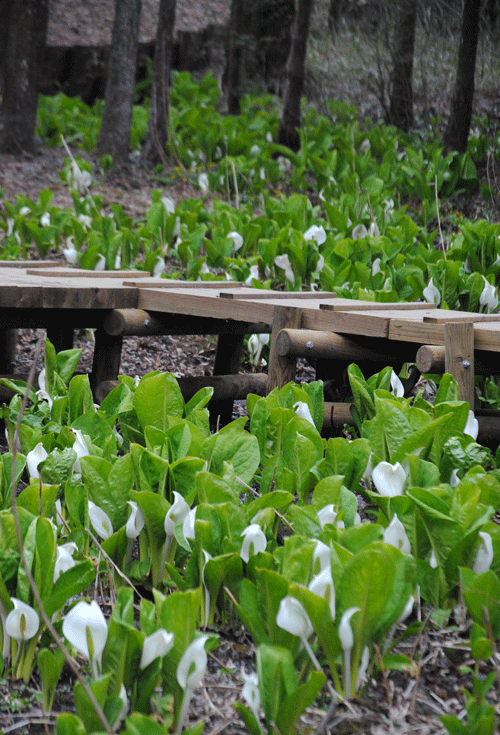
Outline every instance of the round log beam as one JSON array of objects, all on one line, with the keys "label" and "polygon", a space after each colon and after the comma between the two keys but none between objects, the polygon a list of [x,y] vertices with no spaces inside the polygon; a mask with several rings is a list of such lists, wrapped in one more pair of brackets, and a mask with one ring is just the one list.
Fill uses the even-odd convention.
[{"label": "round log beam", "polygon": [[276,350],[280,356],[293,356],[311,359],[341,360],[349,362],[368,361],[387,365],[395,360],[405,362],[413,362],[415,346],[404,342],[385,340],[377,338],[348,338],[334,332],[285,328],[280,331],[276,340]]},{"label": "round log beam", "polygon": [[[437,345],[422,345],[418,350],[416,356],[416,364],[421,373],[440,374],[445,373],[445,347]],[[486,376],[500,374],[500,363],[495,353],[489,353],[484,351],[476,350],[474,353],[474,374]]]}]

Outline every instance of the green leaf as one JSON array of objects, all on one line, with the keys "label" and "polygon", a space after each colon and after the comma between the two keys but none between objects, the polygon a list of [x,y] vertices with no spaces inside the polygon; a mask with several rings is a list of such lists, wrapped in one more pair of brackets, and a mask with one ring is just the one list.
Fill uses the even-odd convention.
[{"label": "green leaf", "polygon": [[496,640],[500,634],[500,581],[496,574],[490,570],[482,574],[478,574],[467,568],[462,567],[459,569],[460,577],[460,581],[463,597],[469,613],[474,621],[485,628],[486,623],[484,609],[486,610],[493,634]]},{"label": "green leaf", "polygon": [[172,373],[166,372],[144,376],[137,387],[135,393],[135,408],[139,422],[143,430],[148,426],[153,426],[163,431],[167,430],[169,426],[169,417],[183,418],[185,404],[177,380]]},{"label": "green leaf", "polygon": [[237,477],[247,484],[251,484],[255,472],[259,464],[260,456],[257,438],[243,429],[247,419],[243,418],[232,422],[224,427],[216,434],[206,440],[201,453],[202,459],[207,459],[209,470],[214,474],[222,476],[224,472],[224,461],[232,464]]},{"label": "green leaf", "polygon": [[38,651],[37,658],[37,664],[42,684],[43,702],[43,708],[45,713],[50,713],[57,685],[65,660],[64,655],[60,649],[58,648],[53,651],[48,648],[42,648]]}]

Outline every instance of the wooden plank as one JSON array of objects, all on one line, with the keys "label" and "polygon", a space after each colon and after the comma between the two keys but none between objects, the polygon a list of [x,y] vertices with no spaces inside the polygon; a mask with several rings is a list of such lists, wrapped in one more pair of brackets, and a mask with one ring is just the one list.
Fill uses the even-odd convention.
[{"label": "wooden plank", "polygon": [[474,345],[476,349],[480,349],[492,352],[500,352],[500,323],[476,323],[474,326]]},{"label": "wooden plank", "polygon": [[144,288],[167,289],[212,289],[216,290],[243,287],[243,283],[232,281],[179,281],[179,280],[150,277],[149,281],[141,280],[136,283],[132,281],[128,285]]},{"label": "wooden plank", "polygon": [[445,337],[445,371],[453,376],[457,381],[459,388],[460,399],[468,402],[472,410],[474,410],[475,397],[474,392],[474,325],[470,322],[454,322],[444,325]]},{"label": "wooden plank", "polygon": [[335,302],[320,304],[320,309],[336,311],[352,311],[356,310],[371,311],[379,311],[394,310],[398,312],[407,310],[409,311],[422,310],[426,311],[435,307],[427,303],[422,302],[382,303],[373,302],[350,299],[342,299],[338,298]]},{"label": "wooden plank", "polygon": [[444,345],[444,323],[431,323],[425,322],[421,319],[413,319],[408,317],[412,316],[407,312],[404,317],[399,316],[391,318],[387,335],[389,339],[412,342],[423,344],[433,344]]},{"label": "wooden plank", "polygon": [[137,278],[151,278],[149,272],[143,271],[124,271],[120,270],[116,271],[109,270],[105,271],[96,271],[67,267],[69,268],[52,268],[48,269],[38,268],[33,269],[28,267],[26,271],[27,275],[44,276],[55,278],[85,278],[104,279],[108,278],[113,279],[122,278],[120,279]]},{"label": "wooden plank", "polygon": [[485,322],[500,322],[500,314],[478,314],[466,312],[448,312],[445,310],[438,310],[439,313],[430,316],[426,315],[423,319],[424,322],[433,323],[437,323],[468,322],[476,323]]},{"label": "wooden plank", "polygon": [[337,299],[336,294],[327,292],[299,292],[295,293],[255,289],[251,289],[250,293],[243,289],[239,292],[220,292],[219,298],[257,300],[263,299],[288,300],[292,299],[300,301],[305,300],[314,300]]},{"label": "wooden plank", "polygon": [[281,388],[289,382],[295,379],[297,357],[288,355],[282,356],[277,352],[277,338],[281,330],[287,328],[296,329],[300,329],[302,320],[302,315],[300,310],[292,307],[278,305],[274,307],[269,364],[268,369],[268,392],[270,392],[276,387]]},{"label": "wooden plank", "polygon": [[64,265],[64,262],[46,260],[40,261],[22,260],[16,261],[12,261],[0,260],[0,268],[14,269],[35,268],[44,268],[59,267]]}]

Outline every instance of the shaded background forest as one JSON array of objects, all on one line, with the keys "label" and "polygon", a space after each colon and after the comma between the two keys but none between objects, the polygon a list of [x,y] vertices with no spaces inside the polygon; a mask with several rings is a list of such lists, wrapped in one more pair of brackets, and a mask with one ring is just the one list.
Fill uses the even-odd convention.
[{"label": "shaded background forest", "polygon": [[153,160],[163,159],[167,136],[168,82],[171,68],[213,72],[222,89],[223,108],[237,114],[240,96],[248,90],[270,90],[284,100],[279,141],[297,149],[296,129],[300,124],[300,97],[305,94],[323,112],[325,100],[333,97],[358,106],[360,117],[368,115],[406,130],[421,127],[440,117],[447,148],[464,150],[474,110],[488,127],[498,123],[498,0],[449,0],[443,3],[431,0],[389,2],[382,0],[217,0],[197,4],[186,0],[123,0],[96,3],[73,0],[0,0],[0,10],[5,21],[1,31],[2,105],[0,109],[0,148],[5,152],[33,151],[38,93],[79,95],[90,105],[98,96],[106,99],[98,152],[111,154],[116,163],[128,161],[131,106],[141,96],[150,96],[150,127],[143,155]]}]

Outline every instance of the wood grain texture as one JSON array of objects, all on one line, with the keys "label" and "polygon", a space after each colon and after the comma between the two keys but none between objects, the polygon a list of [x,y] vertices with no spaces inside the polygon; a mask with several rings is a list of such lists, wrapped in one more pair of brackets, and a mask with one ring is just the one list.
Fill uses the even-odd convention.
[{"label": "wood grain texture", "polygon": [[273,325],[271,337],[271,344],[268,371],[268,392],[272,391],[275,387],[281,388],[287,383],[295,379],[296,363],[296,356],[279,355],[276,344],[277,338],[281,330],[285,328],[298,329],[302,326],[302,315],[300,309],[293,307],[283,306],[279,305],[274,307],[274,311],[272,323]]},{"label": "wood grain texture", "polygon": [[458,383],[460,399],[469,402],[471,409],[474,410],[475,397],[474,392],[474,325],[470,322],[453,322],[444,325],[445,335],[445,371],[453,376]]}]

